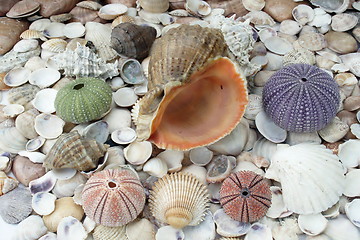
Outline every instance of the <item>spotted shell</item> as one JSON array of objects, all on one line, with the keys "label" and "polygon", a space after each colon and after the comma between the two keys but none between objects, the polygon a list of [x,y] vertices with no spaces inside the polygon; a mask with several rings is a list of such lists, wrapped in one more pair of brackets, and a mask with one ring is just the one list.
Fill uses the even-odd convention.
[{"label": "spotted shell", "polygon": [[38,47],[34,49],[26,52],[20,53],[13,50],[9,51],[9,52],[2,56],[0,56],[0,72],[7,72],[16,67],[19,67],[24,65],[31,57],[38,56],[40,53],[40,47]]},{"label": "spotted shell", "polygon": [[151,211],[154,217],[162,223],[166,223],[176,228],[182,228],[188,225],[193,226],[197,225],[204,219],[206,210],[209,205],[209,198],[207,188],[194,176],[188,173],[177,172],[173,174],[167,175],[157,181],[150,192],[149,205]]},{"label": "spotted shell", "polygon": [[92,139],[83,139],[76,130],[72,132],[68,133],[60,135],[60,136],[52,147],[44,160],[43,164],[47,169],[68,168],[72,168],[76,169],[80,171],[87,171],[92,169],[96,167],[100,157],[104,156],[107,146],[99,143]]},{"label": "spotted shell", "polygon": [[28,104],[32,100],[33,100],[36,94],[36,93],[40,91],[40,88],[34,85],[28,84],[24,84],[24,85],[14,88],[10,89],[7,96],[9,103],[14,104],[19,104],[24,106]]},{"label": "spotted shell", "polygon": [[160,148],[168,148],[184,150],[209,144],[228,134],[235,127],[242,117],[247,101],[247,91],[244,77],[237,64],[226,58],[227,52],[227,46],[220,30],[196,26],[182,25],[177,28],[170,29],[166,35],[155,41],[150,54],[148,92],[133,108],[133,119],[136,125],[138,140],[149,140]]},{"label": "spotted shell", "polygon": [[108,169],[96,173],[88,180],[82,192],[83,207],[85,214],[97,223],[107,227],[115,227],[124,225],[134,220],[144,208],[145,202],[145,192],[143,186],[134,172],[129,169]]},{"label": "spotted shell", "polygon": [[305,64],[293,64],[284,67],[270,77],[263,89],[263,107],[268,116],[280,127],[289,131],[296,132],[313,132],[323,128],[335,117],[339,105],[340,95],[338,85],[329,74],[314,66]]},{"label": "spotted shell", "polygon": [[156,36],[156,31],[153,27],[147,26],[141,26],[128,22],[124,22],[126,23],[121,23],[115,27],[112,31],[111,36],[111,43],[112,47],[116,50],[118,54],[125,56],[129,58],[133,58],[141,60],[148,56],[150,48],[155,40]]},{"label": "spotted shell", "polygon": [[271,196],[270,185],[266,182],[264,178],[252,171],[241,171],[232,174],[224,180],[220,190],[220,202],[226,214],[236,221],[245,222],[255,222],[265,215],[271,204]]},{"label": "spotted shell", "polygon": [[87,122],[102,117],[110,108],[112,97],[112,91],[109,85],[100,79],[92,78],[80,78],[69,83],[59,90],[56,96],[55,103],[56,114],[66,122],[79,123]]}]

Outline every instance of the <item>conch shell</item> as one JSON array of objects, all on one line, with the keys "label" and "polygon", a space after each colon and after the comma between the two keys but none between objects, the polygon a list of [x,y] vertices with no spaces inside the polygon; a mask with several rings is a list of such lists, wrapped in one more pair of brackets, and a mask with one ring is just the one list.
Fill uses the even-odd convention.
[{"label": "conch shell", "polygon": [[142,141],[148,139],[160,148],[184,150],[212,143],[228,134],[239,122],[243,115],[248,101],[247,96],[246,82],[237,65],[227,58],[227,46],[220,30],[195,26],[183,25],[177,28],[170,29],[166,35],[155,41],[150,54],[149,73],[149,91],[133,108],[133,119],[137,127],[138,140]]},{"label": "conch shell", "polygon": [[96,167],[100,157],[104,156],[107,149],[107,145],[101,144],[97,142],[93,139],[83,139],[76,130],[69,133],[61,135],[57,140],[54,145],[50,150],[45,159],[43,164],[47,169],[66,168],[73,168],[80,171],[87,171],[92,169]]}]

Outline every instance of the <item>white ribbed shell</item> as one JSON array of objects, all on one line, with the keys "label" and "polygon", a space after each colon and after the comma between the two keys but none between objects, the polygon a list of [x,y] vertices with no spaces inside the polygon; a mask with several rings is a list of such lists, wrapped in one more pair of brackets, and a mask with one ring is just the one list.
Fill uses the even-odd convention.
[{"label": "white ribbed shell", "polygon": [[93,235],[94,240],[128,240],[127,236],[126,235],[126,228],[125,226],[115,227],[107,227],[102,225],[98,225],[94,230]]},{"label": "white ribbed shell", "polygon": [[154,185],[150,193],[150,209],[154,217],[161,222],[166,223],[176,228],[181,228],[187,225],[194,226],[200,223],[205,218],[205,212],[208,207],[209,198],[207,188],[194,176],[188,173],[177,172],[173,174],[167,175],[157,181]]},{"label": "white ribbed shell", "polygon": [[281,183],[285,206],[290,210],[299,214],[312,214],[319,213],[327,209],[337,203],[344,190],[345,180],[343,168],[338,157],[323,145],[307,143],[303,143],[291,146],[280,146],[271,158],[271,164],[266,173],[265,177],[273,179]]}]

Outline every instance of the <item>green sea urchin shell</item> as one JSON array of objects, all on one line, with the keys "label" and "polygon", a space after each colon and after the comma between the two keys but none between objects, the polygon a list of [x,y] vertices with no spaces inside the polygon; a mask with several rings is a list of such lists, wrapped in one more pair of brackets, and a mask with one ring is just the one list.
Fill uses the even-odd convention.
[{"label": "green sea urchin shell", "polygon": [[86,122],[100,118],[105,113],[110,109],[112,98],[112,91],[109,85],[100,79],[94,78],[80,78],[73,81],[58,91],[55,101],[56,114],[65,121],[77,124]]}]

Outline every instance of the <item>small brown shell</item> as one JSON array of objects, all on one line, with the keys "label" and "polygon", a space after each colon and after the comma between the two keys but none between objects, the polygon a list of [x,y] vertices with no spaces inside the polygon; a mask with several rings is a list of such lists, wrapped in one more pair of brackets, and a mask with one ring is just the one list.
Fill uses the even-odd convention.
[{"label": "small brown shell", "polygon": [[225,10],[224,16],[229,16],[235,14],[236,14],[237,17],[239,17],[243,16],[249,12],[244,6],[242,2],[242,0],[208,0],[207,2],[210,4],[211,8],[221,8]]},{"label": "small brown shell", "polygon": [[80,171],[87,171],[92,169],[96,167],[100,157],[104,156],[107,146],[99,143],[92,139],[82,139],[77,130],[69,133],[61,135],[50,150],[45,159],[43,164],[47,169],[66,168],[72,168],[76,169]]},{"label": "small brown shell", "polygon": [[102,7],[102,5],[95,1],[82,1],[78,3],[77,2],[76,6],[89,9],[97,11],[98,10]]},{"label": "small brown shell", "polygon": [[53,1],[45,0],[36,0],[36,2],[40,3],[41,6],[40,13],[43,17],[49,17],[53,15],[64,13],[66,13],[68,12],[75,7],[75,5],[81,0],[51,0]]},{"label": "small brown shell", "polygon": [[88,22],[94,21],[95,22],[99,22],[102,20],[98,17],[97,12],[97,11],[86,8],[75,6],[70,12],[70,13],[73,16],[72,21],[79,22],[83,23],[81,24],[85,24]]},{"label": "small brown shell", "polygon": [[140,26],[132,23],[126,22],[127,23],[122,23],[118,25],[112,30],[111,37],[111,42],[112,48],[116,50],[118,54],[123,55],[129,58],[133,58],[141,60],[148,56],[151,47],[156,37],[156,31],[154,28],[147,26]]}]

